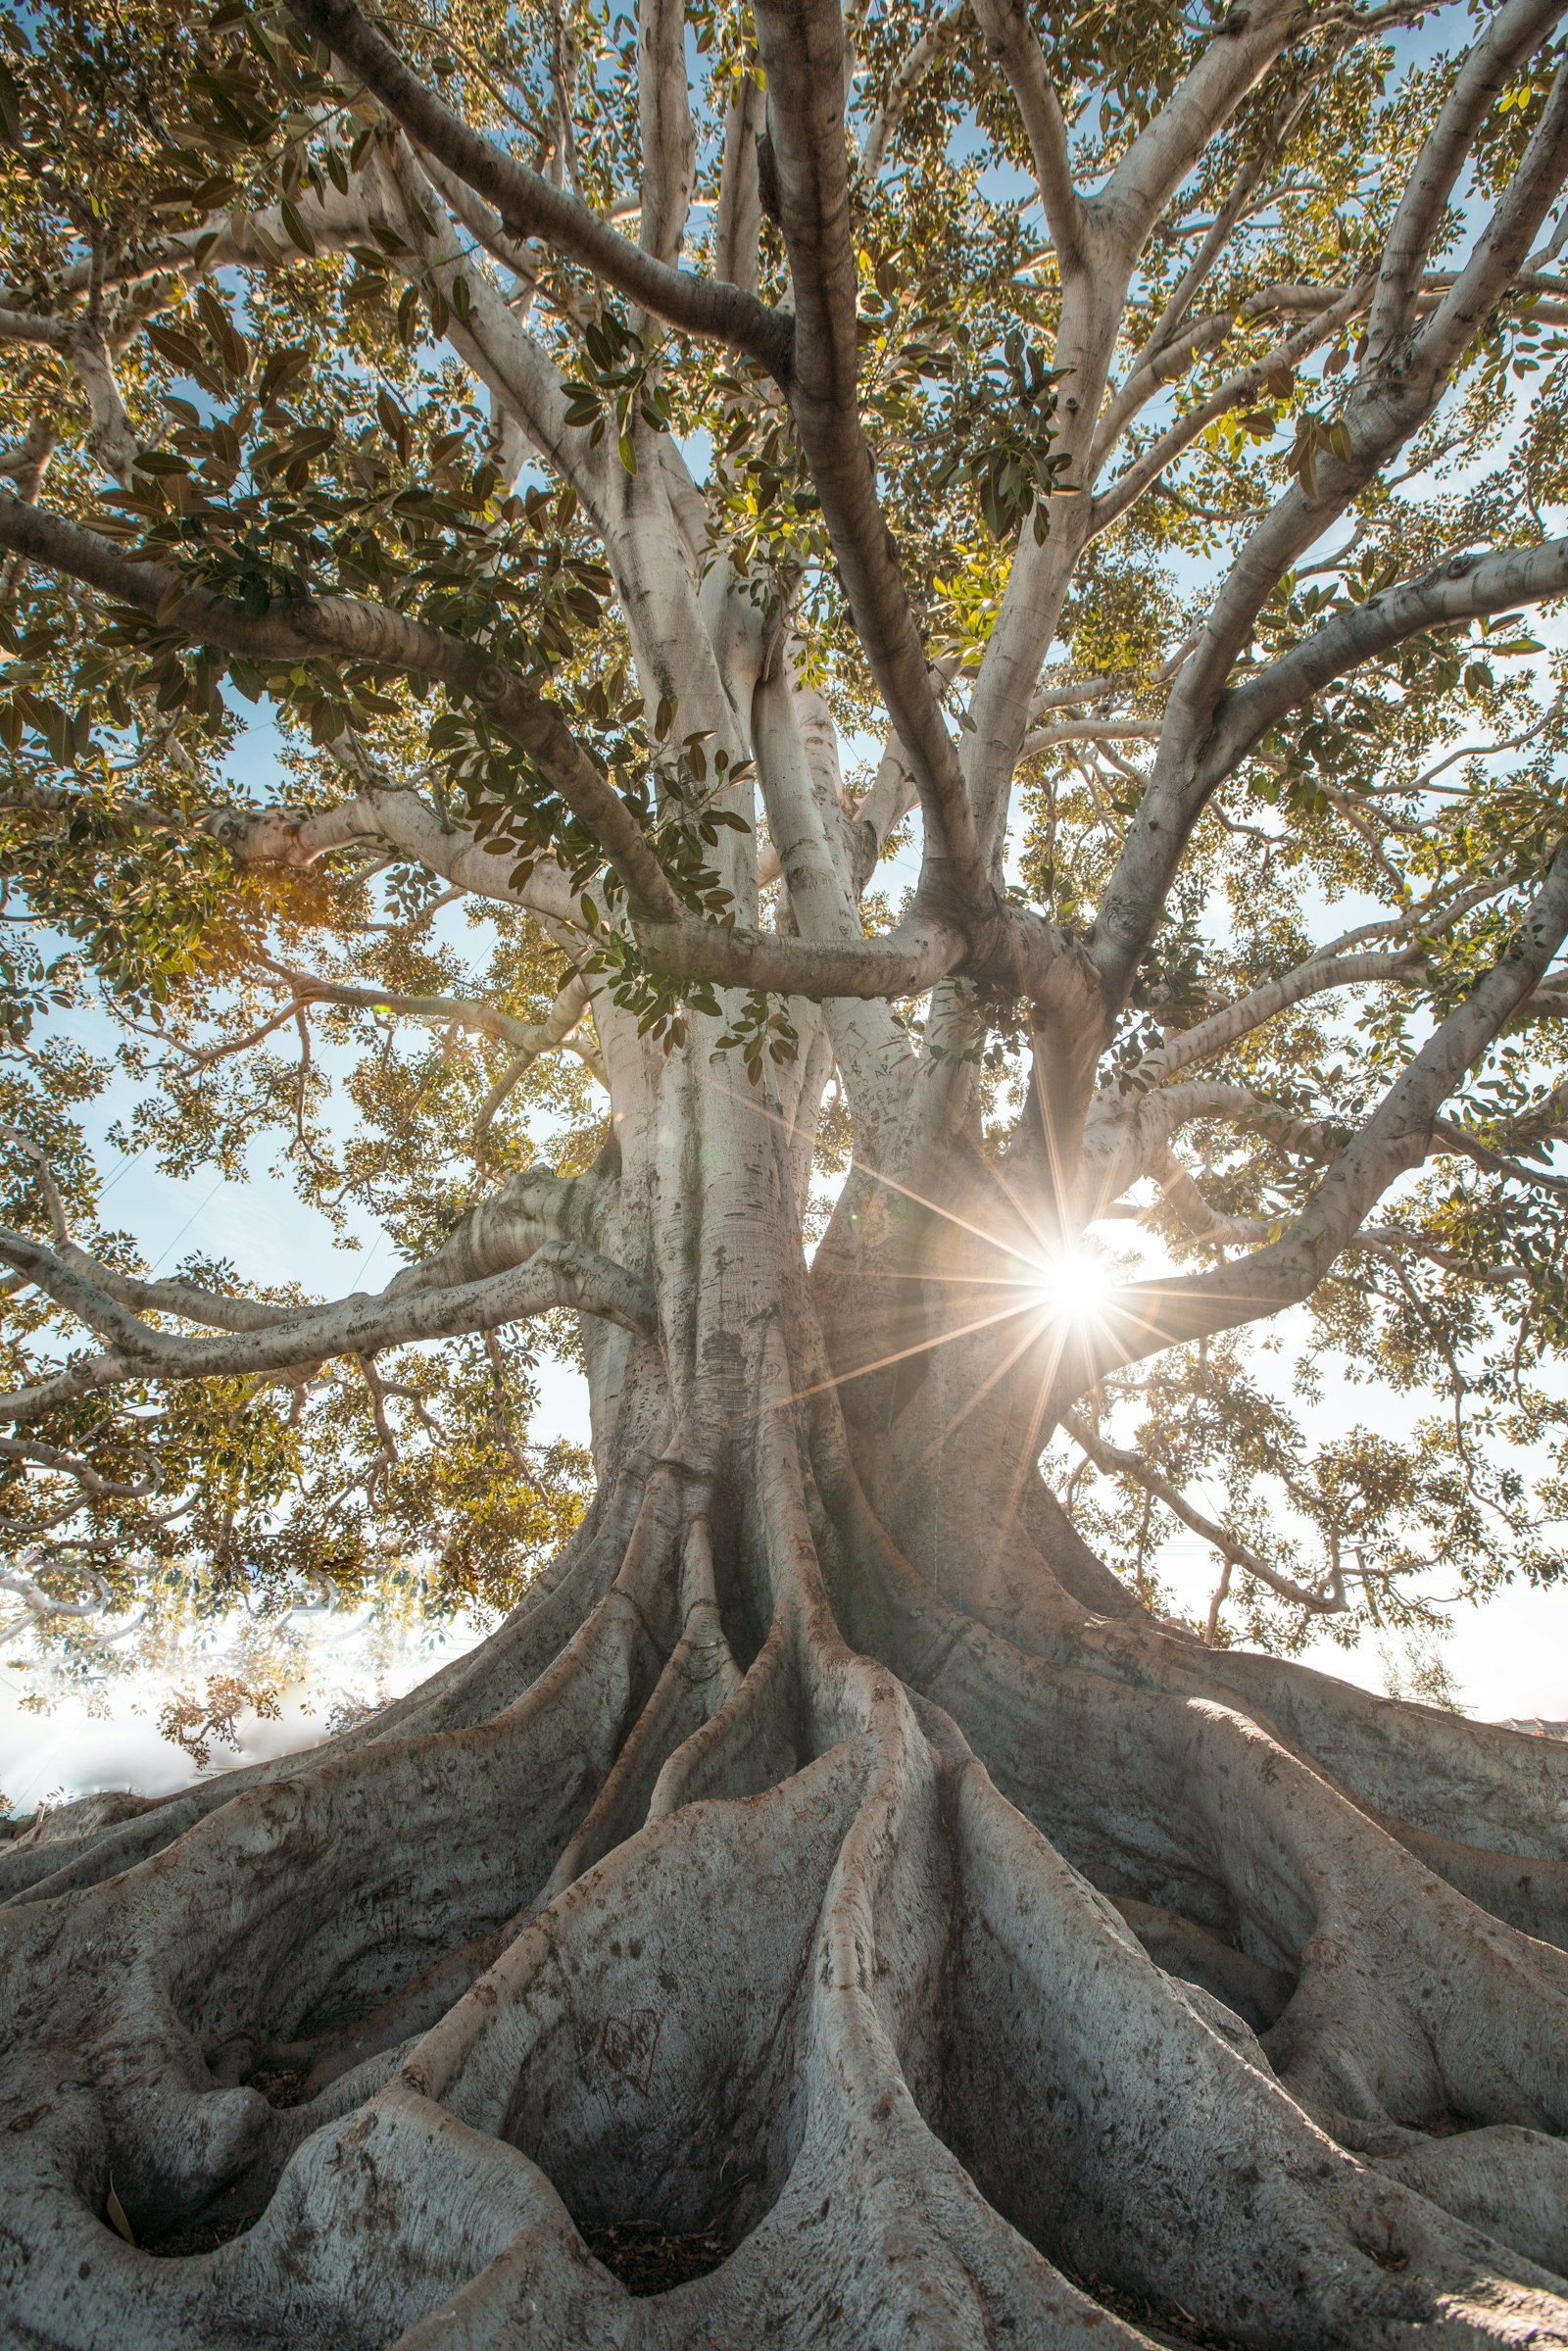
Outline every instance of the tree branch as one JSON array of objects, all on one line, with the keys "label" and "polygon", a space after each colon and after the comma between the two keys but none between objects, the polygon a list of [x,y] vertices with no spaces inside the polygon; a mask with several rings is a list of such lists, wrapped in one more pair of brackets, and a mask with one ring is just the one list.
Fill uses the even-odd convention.
[{"label": "tree branch", "polygon": [[1091,212],[1114,227],[1130,259],[1207,145],[1303,24],[1297,0],[1264,0],[1262,5],[1234,11],[1222,21],[1200,59],[1165,105],[1136,136],[1103,188],[1091,202]]},{"label": "tree branch", "polygon": [[1002,67],[1013,94],[1028,138],[1038,190],[1062,278],[1085,268],[1089,225],[1086,207],[1072,178],[1065,120],[1041,46],[1021,0],[972,0],[988,55]]},{"label": "tree branch", "polygon": [[755,294],[758,288],[761,215],[758,147],[764,112],[763,94],[752,73],[745,72],[726,112],[718,202],[714,223],[714,266],[716,276]]},{"label": "tree branch", "polygon": [[1568,536],[1527,547],[1457,557],[1415,579],[1397,584],[1338,614],[1226,698],[1217,718],[1209,758],[1228,771],[1292,708],[1305,703],[1325,686],[1423,631],[1506,611],[1517,603],[1539,603],[1568,592]]},{"label": "tree branch", "polygon": [[154,1491],[155,1480],[150,1476],[134,1483],[105,1478],[81,1457],[40,1441],[0,1438],[0,1460],[12,1460],[72,1479],[87,1500],[144,1499]]},{"label": "tree branch", "polygon": [[769,122],[778,180],[780,221],[790,261],[796,307],[795,344],[787,390],[802,448],[819,496],[853,617],[893,724],[906,748],[920,790],[928,895],[950,920],[985,916],[995,909],[960,763],[930,684],[926,657],[906,595],[894,543],[878,501],[873,460],[861,425],[858,397],[858,294],[844,121],[846,54],[838,0],[763,0],[757,12],[759,45],[768,79]]},{"label": "tree branch", "polygon": [[[1562,185],[1568,163],[1568,67],[1559,68],[1518,169],[1451,286],[1410,343],[1403,365],[1417,381],[1423,374],[1442,381],[1467,349],[1485,319],[1527,258],[1536,233]],[[1392,355],[1384,362],[1384,372],[1394,377],[1400,369]],[[1363,359],[1362,381],[1377,381]]]},{"label": "tree branch", "polygon": [[1520,63],[1534,50],[1563,14],[1561,0],[1505,0],[1464,58],[1448,96],[1411,172],[1386,240],[1367,330],[1366,370],[1378,370],[1411,321],[1422,268],[1451,193],[1470,155],[1478,127],[1510,81]]},{"label": "tree branch", "polygon": [[639,122],[642,151],[640,244],[656,262],[673,269],[679,258],[694,186],[695,137],[690,111],[685,44],[685,0],[639,0],[637,41]]},{"label": "tree branch", "polygon": [[744,289],[680,270],[629,242],[573,195],[510,157],[453,114],[415,74],[350,0],[290,0],[291,11],[306,29],[325,42],[417,141],[490,202],[515,234],[542,238],[641,307],[684,331],[723,342],[750,355],[780,382],[788,375],[790,357],[789,323]]},{"label": "tree branch", "polygon": [[910,98],[960,28],[968,0],[956,0],[925,29],[902,60],[890,83],[886,99],[873,116],[860,142],[859,163],[861,173],[869,178],[879,171]]},{"label": "tree branch", "polygon": [[1189,1279],[1130,1285],[1116,1295],[1100,1332],[1064,1340],[1056,1389],[1064,1404],[1116,1364],[1129,1363],[1169,1347],[1253,1321],[1307,1298],[1390,1184],[1426,1159],[1442,1103],[1532,992],[1568,933],[1568,845],[1562,843],[1521,921],[1512,949],[1491,968],[1438,1027],[1327,1172],[1311,1201],[1280,1240],[1246,1259]]},{"label": "tree branch", "polygon": [[[1124,514],[1215,418],[1255,396],[1269,376],[1282,369],[1293,369],[1354,316],[1366,297],[1366,281],[1362,279],[1258,360],[1242,368],[1185,412],[1094,499],[1092,531],[1097,536]],[[1097,444],[1097,464],[1108,455],[1123,421],[1135,412],[1133,397],[1138,378],[1133,377],[1102,428],[1102,453]],[[1152,373],[1144,398],[1157,387]]]},{"label": "tree branch", "polygon": [[[797,719],[798,686],[784,663],[776,675],[760,684],[754,698],[753,734],[769,827],[795,921],[814,939],[857,940],[862,935],[850,857],[849,824],[833,793],[818,788]],[[874,1123],[877,1109],[885,1109],[889,1080],[911,1071],[914,1059],[906,1038],[886,1005],[863,1005],[841,1002],[830,1005],[828,1017],[833,1047],[858,1110]]]},{"label": "tree branch", "polygon": [[1429,627],[1495,612],[1561,594],[1568,585],[1568,538],[1478,558],[1460,557],[1414,581],[1387,590],[1334,618],[1198,717],[1169,712],[1152,779],[1129,830],[1091,933],[1090,952],[1105,982],[1108,1002],[1119,1004],[1152,934],[1187,840],[1211,794],[1268,729],[1332,680]]},{"label": "tree branch", "polygon": [[1415,975],[1422,965],[1421,951],[1411,948],[1394,953],[1316,956],[1263,985],[1190,1028],[1179,1032],[1141,1064],[1139,1075],[1152,1088],[1160,1087],[1183,1070],[1227,1049],[1297,1004],[1312,996],[1345,987],[1367,985]]},{"label": "tree branch", "polygon": [[9,307],[0,307],[0,340],[40,345],[61,352],[66,350],[74,330],[72,321],[18,311]]},{"label": "tree branch", "polygon": [[[1250,688],[1221,702],[1226,680],[1262,609],[1287,569],[1434,410],[1462,348],[1527,253],[1529,241],[1568,170],[1568,75],[1560,72],[1511,182],[1435,319],[1414,339],[1403,369],[1361,378],[1347,407],[1344,422],[1348,454],[1325,457],[1313,491],[1300,482],[1284,494],[1250,536],[1217,598],[1169,700],[1154,778],[1131,829],[1097,921],[1096,960],[1107,985],[1107,1001],[1119,1004],[1139,955],[1147,944],[1183,846],[1210,791],[1240,751],[1217,752],[1217,738],[1236,739],[1224,716],[1245,704]],[[1534,9],[1539,0],[1509,0],[1509,8]]]},{"label": "tree branch", "polygon": [[1159,1474],[1140,1455],[1109,1444],[1079,1414],[1067,1413],[1061,1424],[1073,1441],[1103,1473],[1123,1476],[1158,1500],[1231,1565],[1251,1576],[1294,1604],[1319,1614],[1344,1612],[1348,1606],[1341,1577],[1336,1571],[1315,1586],[1306,1586],[1271,1567],[1261,1556],[1197,1509],[1177,1488]]},{"label": "tree branch", "polygon": [[[671,976],[813,998],[917,995],[959,966],[998,971],[1017,992],[1042,999],[1082,977],[1082,959],[1067,934],[1019,908],[996,905],[966,930],[920,894],[906,918],[886,938],[831,946],[708,922],[683,906],[633,813],[580,749],[552,706],[485,651],[380,606],[335,595],[308,600],[254,619],[211,592],[189,587],[175,603],[180,576],[152,563],[129,563],[107,540],[8,494],[0,495],[0,544],[158,617],[162,627],[266,661],[284,661],[318,653],[423,673],[474,698],[499,727],[526,752],[603,847],[627,888],[635,936],[654,967]],[[297,860],[302,821],[278,811],[250,828],[248,855]],[[454,871],[459,861],[451,843],[431,859],[435,871]],[[340,812],[330,830],[339,839],[348,818]]]},{"label": "tree branch", "polygon": [[359,1294],[230,1340],[173,1338],[150,1329],[58,1255],[17,1233],[0,1230],[0,1254],[89,1326],[114,1342],[112,1352],[80,1359],[53,1378],[0,1397],[0,1420],[26,1421],[76,1396],[134,1381],[247,1377],[293,1369],[340,1356],[372,1354],[388,1347],[487,1330],[560,1305],[600,1316],[643,1337],[653,1335],[657,1313],[650,1292],[623,1268],[572,1243],[548,1242],[524,1263],[485,1280],[444,1289]]},{"label": "tree branch", "polygon": [[[300,1004],[319,1003],[374,1010],[388,1010],[411,1018],[462,1029],[513,1047],[530,1061],[569,1041],[588,1006],[587,983],[575,975],[562,991],[545,1021],[534,1023],[488,1004],[437,994],[408,994],[366,985],[346,983],[267,960],[266,968],[287,984]],[[581,1055],[592,1063],[598,1060],[591,1047],[583,1047]]]},{"label": "tree branch", "polygon": [[609,1090],[608,1076],[599,1050],[579,1040],[582,1024],[589,1005],[589,987],[580,974],[574,974],[561,991],[545,1020],[533,1027],[488,1093],[476,1118],[472,1144],[475,1159],[483,1160],[488,1130],[506,1099],[526,1072],[545,1053],[569,1044],[599,1082]]}]

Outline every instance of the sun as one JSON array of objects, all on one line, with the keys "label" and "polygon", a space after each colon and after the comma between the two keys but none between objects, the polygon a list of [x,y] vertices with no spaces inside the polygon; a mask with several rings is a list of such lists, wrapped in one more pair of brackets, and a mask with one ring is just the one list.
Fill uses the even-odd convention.
[{"label": "sun", "polygon": [[1040,1305],[1053,1321],[1082,1329],[1103,1320],[1114,1284],[1102,1257],[1091,1249],[1075,1244],[1053,1251],[1040,1262],[1035,1278]]}]

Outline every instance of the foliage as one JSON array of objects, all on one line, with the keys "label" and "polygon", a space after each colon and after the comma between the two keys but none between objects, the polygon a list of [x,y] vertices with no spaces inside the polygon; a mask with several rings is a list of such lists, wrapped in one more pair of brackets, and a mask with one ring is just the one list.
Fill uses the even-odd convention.
[{"label": "foliage", "polygon": [[[395,126],[286,10],[254,0],[178,13],[150,0],[86,0],[6,24],[0,113],[7,304],[100,337],[135,456],[117,478],[88,372],[47,340],[7,342],[0,439],[39,448],[48,505],[258,623],[352,595],[462,641],[548,696],[688,909],[733,926],[761,821],[752,759],[640,669],[605,514],[675,448],[703,490],[702,593],[734,595],[795,630],[800,667],[858,752],[886,723],[791,416],[754,363],[640,315],[549,246],[443,208]],[[3,1221],[43,1241],[55,1230],[42,1162],[74,1242],[124,1275],[149,1271],[109,1203],[100,1144],[178,1177],[273,1163],[329,1223],[373,1216],[410,1262],[436,1249],[475,1201],[529,1165],[580,1173],[605,1140],[605,1103],[582,1060],[541,1054],[485,1109],[564,976],[563,931],[519,903],[540,871],[565,875],[583,966],[637,1032],[675,1052],[706,1019],[759,1088],[800,1049],[797,1000],[658,970],[642,952],[605,843],[478,699],[391,660],[247,656],[190,636],[177,587],[154,613],[12,560],[0,608],[0,1115],[16,1135]],[[1421,632],[1339,679],[1264,738],[1201,818],[1107,1055],[1105,1086],[1138,1098],[1177,1040],[1342,932],[1396,939],[1411,953],[1389,982],[1306,999],[1204,1058],[1201,1075],[1267,1105],[1266,1120],[1195,1119],[1181,1146],[1228,1241],[1191,1228],[1146,1175],[1132,1197],[1153,1264],[1205,1265],[1289,1220],[1416,1046],[1498,954],[1561,834],[1568,670],[1554,618],[1513,612]],[[1430,1625],[1445,1603],[1560,1575],[1564,1389],[1563,990],[1546,986],[1486,1053],[1445,1114],[1476,1148],[1413,1176],[1292,1324],[1289,1361],[1254,1339],[1179,1349],[1102,1385],[1094,1412],[1171,1482],[1201,1481],[1215,1522],[1289,1578],[1344,1577],[1335,1639]],[[1210,404],[1208,420],[1078,564],[1022,764],[1006,869],[1015,901],[1072,928],[1092,920],[1148,785],[1141,758],[1219,576],[1269,503],[1345,459],[1363,318],[1289,359],[1290,288],[1349,286],[1370,268],[1455,65],[1424,11],[1324,16],[1261,77],[1184,183],[1140,261],[1117,353],[1125,382],[1241,171],[1258,178],[1202,297],[1212,319],[1130,428],[1121,464]],[[413,1578],[432,1614],[500,1609],[578,1519],[590,1476],[584,1452],[527,1439],[539,1359],[516,1340],[468,1338],[277,1379],[131,1384],[77,1399],[37,1434],[92,1477],[20,1450],[0,1464],[0,1542],[36,1591],[141,1626],[107,1648],[100,1614],[39,1616],[62,1671],[84,1679],[153,1652],[170,1625],[242,1605],[277,1620],[322,1584],[354,1602]],[[996,61],[972,27],[939,43],[855,197],[862,408],[900,558],[958,734],[1015,556],[1082,485],[1060,446],[1079,379],[1054,363],[1060,271],[1027,189],[1028,148]],[[1233,679],[1458,551],[1535,544],[1568,499],[1568,292],[1549,268],[1487,318],[1436,414],[1351,502],[1346,531],[1270,594]],[[436,14],[389,5],[385,27],[454,108],[608,215],[639,178],[632,24],[582,0],[555,12],[447,0]],[[1085,184],[1102,177],[1175,87],[1222,9],[1048,11],[1041,33]],[[237,859],[234,831],[273,803],[320,815],[367,782],[421,799],[505,865],[505,888],[455,902],[442,873],[363,837],[299,865]],[[937,1063],[974,1067],[995,1161],[1026,1110],[1029,1022],[976,991],[950,1032],[927,1004],[903,1006]],[[1118,1564],[1152,1590],[1176,1520],[1146,1484],[1098,1470],[1061,1441],[1060,1471]],[[1550,48],[1503,93],[1431,260],[1441,270],[1466,248],[1466,208],[1506,183],[1545,99]],[[727,107],[754,61],[738,10],[692,10],[698,184],[716,185]],[[504,317],[559,393],[560,468],[526,452],[475,355]],[[896,0],[859,15],[856,128],[886,106],[926,13]],[[46,1298],[18,1286],[3,1346],[8,1384],[22,1387],[78,1344]],[[1318,1619],[1243,1573],[1216,1635],[1299,1648]],[[839,1095],[818,1126],[816,1221],[854,1145]],[[221,1679],[170,1719],[199,1761],[223,1727]],[[764,300],[786,289],[781,230],[764,217],[758,255]],[[612,452],[619,474],[591,512],[576,462]],[[226,1292],[240,1271],[189,1258],[184,1275]]]}]

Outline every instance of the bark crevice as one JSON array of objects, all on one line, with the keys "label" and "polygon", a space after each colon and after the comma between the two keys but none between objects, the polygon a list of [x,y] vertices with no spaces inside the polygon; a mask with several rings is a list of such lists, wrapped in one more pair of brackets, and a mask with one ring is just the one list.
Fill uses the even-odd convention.
[{"label": "bark crevice", "polygon": [[[1568,1956],[1477,1904],[1510,1871],[1549,1910],[1559,1867],[1384,1820],[1348,1773],[1402,1795],[1429,1747],[1468,1828],[1498,1817],[1551,1846],[1554,1769],[1411,1709],[1353,1708],[1325,1771],[1310,1739],[1333,1694],[1317,1678],[1200,1651],[1131,1613],[1086,1606],[1093,1585],[1041,1495],[958,1512],[913,1442],[855,1430],[837,1411],[822,1341],[798,1301],[722,1358],[718,1388],[630,1368],[628,1437],[581,1534],[486,1646],[355,1737],[163,1807],[76,1814],[18,1855],[5,1931],[16,2020],[5,2054],[5,2097],[26,2119],[5,2289],[49,2342],[233,2345],[640,2344],[726,2341],[1135,2344],[1179,2311],[1220,2339],[1273,2347],[1568,2339],[1568,2307],[1553,2287],[1568,2101]],[[675,2248],[632,2283],[594,2256],[632,2242]],[[103,2218],[111,2179],[137,2244],[122,2244]],[[998,1507],[1014,1533],[997,1579]],[[940,1410],[940,1378],[909,1393]]]}]

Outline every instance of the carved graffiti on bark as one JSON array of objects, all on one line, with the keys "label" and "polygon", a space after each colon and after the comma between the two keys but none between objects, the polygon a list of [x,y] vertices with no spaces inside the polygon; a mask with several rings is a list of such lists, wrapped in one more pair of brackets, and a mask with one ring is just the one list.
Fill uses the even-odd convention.
[{"label": "carved graffiti on bark", "polygon": [[601,2053],[610,2067],[646,2095],[649,2088],[661,2029],[659,2016],[652,2008],[639,2008],[624,2016],[606,2018],[601,2039]]}]

